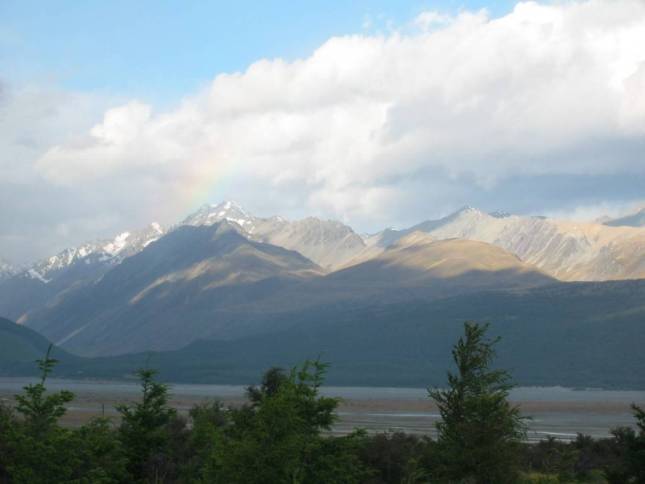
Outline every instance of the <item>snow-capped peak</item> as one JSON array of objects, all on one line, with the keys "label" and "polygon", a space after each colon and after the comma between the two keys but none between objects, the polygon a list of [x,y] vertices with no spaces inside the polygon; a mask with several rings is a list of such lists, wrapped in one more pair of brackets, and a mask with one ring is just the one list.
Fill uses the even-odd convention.
[{"label": "snow-capped peak", "polygon": [[119,234],[110,242],[106,244],[101,249],[108,254],[113,256],[117,254],[127,246],[128,240],[130,236],[130,232],[124,232]]},{"label": "snow-capped peak", "polygon": [[165,229],[156,222],[141,230],[121,232],[112,239],[88,243],[74,248],[68,248],[55,255],[36,263],[23,273],[24,276],[46,283],[50,282],[59,272],[79,262],[86,264],[99,264],[110,266],[117,264],[123,259],[139,252],[148,245],[158,239],[165,233]]},{"label": "snow-capped peak", "polygon": [[217,204],[208,204],[203,206],[184,220],[180,225],[191,225],[195,226],[204,225],[210,225],[224,220],[235,223],[247,231],[252,233],[254,224],[256,218],[243,209],[240,205],[233,201],[227,201]]}]

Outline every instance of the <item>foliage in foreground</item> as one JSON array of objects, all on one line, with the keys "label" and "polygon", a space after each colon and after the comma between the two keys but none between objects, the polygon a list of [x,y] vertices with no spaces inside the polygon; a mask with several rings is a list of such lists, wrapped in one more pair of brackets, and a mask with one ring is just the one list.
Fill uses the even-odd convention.
[{"label": "foliage in foreground", "polygon": [[430,396],[436,401],[442,420],[437,424],[438,436],[438,450],[441,454],[440,476],[449,481],[465,481],[480,484],[500,484],[518,482],[518,446],[525,436],[525,427],[518,407],[509,405],[508,396],[511,387],[510,376],[505,370],[496,370],[489,368],[495,356],[494,346],[498,340],[486,338],[487,325],[465,323],[463,335],[452,350],[457,373],[448,372],[448,388],[444,390],[430,390]]},{"label": "foliage in foreground", "polygon": [[228,408],[216,401],[193,407],[185,418],[168,405],[168,387],[156,381],[154,370],[140,370],[141,400],[134,404],[117,406],[121,416],[119,426],[106,419],[95,419],[78,429],[65,428],[58,423],[73,395],[69,392],[47,392],[46,381],[56,362],[48,354],[38,362],[42,377],[38,383],[26,386],[12,407],[0,401],[0,483],[255,483],[363,483],[367,484],[422,483],[570,483],[575,482],[621,484],[645,483],[645,412],[633,406],[637,429],[615,428],[612,438],[596,440],[581,435],[571,444],[549,439],[536,444],[521,443],[524,427],[517,410],[508,404],[509,377],[504,371],[490,370],[496,340],[486,338],[486,326],[466,324],[464,334],[452,351],[458,372],[450,375],[448,389],[430,391],[442,414],[438,440],[399,433],[383,433],[370,436],[360,430],[342,438],[328,434],[336,418],[338,400],[319,395],[327,366],[315,360],[287,372],[276,368],[267,371],[260,385],[247,389],[248,403],[238,408]]}]

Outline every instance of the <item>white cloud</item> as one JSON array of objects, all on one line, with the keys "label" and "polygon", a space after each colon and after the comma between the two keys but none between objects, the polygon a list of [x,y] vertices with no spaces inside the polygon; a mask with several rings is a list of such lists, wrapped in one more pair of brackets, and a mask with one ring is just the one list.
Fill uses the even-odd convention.
[{"label": "white cloud", "polygon": [[637,202],[632,201],[628,202],[602,202],[597,204],[587,205],[580,205],[568,210],[555,210],[546,212],[544,215],[555,218],[590,222],[616,218],[637,212],[640,208],[645,208],[645,200],[641,200]]},{"label": "white cloud", "polygon": [[414,19],[413,24],[414,25],[419,28],[426,31],[436,27],[440,27],[445,25],[451,22],[451,17],[445,14],[440,13],[435,11],[425,11],[421,13]]},{"label": "white cloud", "polygon": [[56,143],[66,139],[69,134],[86,130],[106,106],[110,99],[100,99],[92,94],[74,93],[34,85],[22,86],[18,88],[9,85],[0,78],[0,180],[5,182],[22,183],[32,181],[34,174],[34,160],[41,156]]},{"label": "white cloud", "polygon": [[[135,100],[107,110],[96,125],[51,146],[34,162],[39,174],[55,185],[72,187],[107,184],[140,194],[127,196],[128,202],[153,203],[145,214],[155,209],[175,213],[205,179],[225,176],[229,181],[216,194],[237,198],[249,205],[283,212],[312,211],[368,226],[391,223],[397,203],[409,206],[414,195],[425,205],[445,206],[443,187],[463,178],[473,180],[484,190],[492,190],[501,181],[516,176],[571,174],[644,174],[645,164],[637,149],[645,130],[645,3],[638,0],[593,0],[546,5],[533,2],[520,3],[506,17],[489,18],[485,11],[461,13],[453,17],[426,11],[414,20],[420,31],[330,38],[308,58],[290,62],[279,59],[258,61],[243,72],[218,75],[207,89],[188,97],[172,111],[157,113],[152,107]],[[165,194],[161,203],[146,190],[159,190]],[[405,192],[412,184],[417,192]]]}]

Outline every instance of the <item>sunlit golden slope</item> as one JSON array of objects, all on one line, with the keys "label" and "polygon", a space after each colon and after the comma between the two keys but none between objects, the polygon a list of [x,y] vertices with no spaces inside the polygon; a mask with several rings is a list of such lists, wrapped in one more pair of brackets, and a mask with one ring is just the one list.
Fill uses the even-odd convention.
[{"label": "sunlit golden slope", "polygon": [[469,207],[443,219],[424,222],[409,229],[400,231],[389,230],[375,235],[367,240],[368,249],[353,262],[360,262],[383,251],[390,245],[411,232],[418,231],[428,234],[438,240],[456,238],[484,242],[498,246],[519,257],[522,261],[532,265],[561,280],[574,281],[592,281],[645,278],[645,227],[609,226],[598,223],[585,223],[539,217],[515,216],[496,216]]}]

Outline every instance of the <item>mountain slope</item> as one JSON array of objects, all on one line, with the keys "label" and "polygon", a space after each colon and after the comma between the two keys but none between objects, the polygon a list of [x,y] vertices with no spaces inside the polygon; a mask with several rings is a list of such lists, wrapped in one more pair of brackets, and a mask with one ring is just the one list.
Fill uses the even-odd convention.
[{"label": "mountain slope", "polygon": [[312,278],[285,287],[268,298],[248,302],[239,316],[247,322],[245,326],[233,328],[224,337],[228,339],[244,337],[255,332],[270,332],[284,329],[294,321],[281,315],[291,312],[298,312],[307,318],[307,312],[315,312],[326,306],[342,307],[349,312],[367,306],[414,301],[428,301],[485,290],[522,288],[526,289],[540,285],[551,284],[556,281],[538,270],[521,262],[518,258],[498,247],[479,242],[456,240],[435,241],[425,234],[416,233],[409,236],[374,259],[316,278]]},{"label": "mountain slope", "polygon": [[433,283],[470,286],[506,287],[527,286],[552,283],[553,279],[521,261],[515,256],[496,246],[482,242],[460,239],[451,239],[437,240],[422,232],[417,231],[403,237],[383,251],[380,255],[332,274],[328,277],[336,280],[351,281],[357,284],[369,285],[373,284],[400,285],[427,285]]},{"label": "mountain slope", "polygon": [[116,235],[113,239],[87,243],[77,247],[67,249],[47,259],[35,263],[25,274],[31,277],[46,283],[59,277],[71,267],[80,263],[87,265],[110,267],[115,265],[125,258],[138,253],[149,244],[161,237],[166,232],[159,224],[154,223],[136,232],[126,232]]},{"label": "mountain slope", "polygon": [[341,266],[365,249],[365,245],[361,237],[349,227],[339,222],[311,217],[295,221],[289,221],[281,217],[262,218],[251,215],[234,202],[228,201],[215,205],[205,205],[196,212],[188,216],[180,225],[208,225],[225,220],[239,225],[247,237],[253,240],[278,246],[297,251],[326,269],[331,270]]},{"label": "mountain slope", "polygon": [[[308,358],[319,358],[332,364],[327,381],[331,385],[439,386],[445,383],[445,370],[450,367],[450,351],[466,320],[489,321],[492,336],[501,336],[496,364],[512,371],[514,381],[519,385],[625,388],[644,389],[645,353],[641,350],[645,336],[645,280],[583,283],[559,283],[526,289],[487,291],[466,294],[434,301],[414,300],[398,303],[354,305],[328,304],[306,311],[288,311],[272,316],[286,323],[281,330],[228,341],[201,340],[175,351],[133,354],[103,358],[80,358],[57,350],[55,356],[62,361],[56,369],[56,376],[106,378],[127,378],[138,368],[147,365],[160,370],[160,376],[167,381],[184,382],[245,384],[254,383],[262,372],[272,366],[290,367]],[[41,357],[48,342],[27,328],[0,319],[0,374],[13,376],[35,374],[33,359]],[[7,359],[5,348],[18,348],[26,338],[26,349]]]},{"label": "mountain slope", "polygon": [[200,338],[232,339],[284,329],[294,321],[280,316],[298,310],[304,316],[324,305],[343,306],[350,310],[368,305],[417,300],[430,300],[488,289],[526,288],[552,283],[552,279],[520,261],[502,249],[485,243],[460,240],[433,241],[423,234],[413,234],[375,259],[323,277],[317,266],[295,252],[245,239],[237,224],[221,223],[211,226],[179,228],[137,255],[125,260],[101,279],[99,283],[26,319],[26,323],[70,350],[86,355],[112,354],[150,349],[172,349]]},{"label": "mountain slope", "polygon": [[81,246],[66,249],[53,256],[37,262],[25,270],[13,272],[10,277],[0,278],[0,315],[20,322],[28,312],[41,308],[55,299],[95,281],[125,258],[137,253],[162,235],[165,230],[158,224],[154,223],[139,231],[121,233],[112,239],[82,244]]},{"label": "mountain slope", "polygon": [[635,213],[618,218],[608,220],[604,222],[605,225],[612,226],[622,226],[641,227],[645,227],[645,206]]},{"label": "mountain slope", "polygon": [[283,332],[256,336],[228,342],[199,342],[176,353],[172,359],[177,366],[166,364],[166,377],[176,379],[181,375],[205,376],[210,368],[210,378],[224,380],[227,368],[234,368],[240,378],[245,374],[248,382],[258,370],[275,365],[290,366],[306,358],[321,358],[332,363],[329,384],[422,386],[443,384],[452,346],[460,334],[464,320],[490,321],[492,334],[501,336],[498,365],[512,370],[515,381],[523,385],[548,385],[622,387],[643,388],[642,374],[645,369],[645,355],[642,351],[642,343],[645,339],[645,281],[622,281],[602,283],[566,283],[518,291],[490,291],[459,296],[431,302],[419,301],[380,306],[368,306],[350,311],[332,305],[304,315],[290,315],[299,322]]},{"label": "mountain slope", "polygon": [[284,330],[227,341],[202,340],[176,351],[131,355],[83,361],[83,371],[98,378],[130,375],[133,369],[148,364],[160,370],[160,376],[169,381],[221,383],[253,383],[265,369],[276,365],[288,368],[306,359],[318,358],[331,363],[327,383],[341,385],[413,386],[422,387],[445,384],[445,370],[451,367],[451,347],[461,334],[464,320],[489,321],[492,336],[501,336],[496,364],[512,371],[514,381],[519,385],[624,388],[645,389],[645,353],[641,350],[645,337],[645,281],[618,281],[597,283],[561,283],[524,290],[478,292],[437,301],[410,301],[392,304],[373,304],[350,308],[343,305],[324,305],[313,311],[286,312],[278,317],[291,321]]},{"label": "mountain slope", "polygon": [[321,274],[319,267],[298,253],[274,246],[248,240],[239,231],[239,226],[226,222],[221,222],[213,225],[196,227],[188,226],[179,227],[133,256],[126,259],[96,282],[26,317],[23,322],[66,348],[81,354],[114,354],[137,350],[176,348],[193,340],[199,335],[211,335],[239,323],[233,308],[243,306],[250,300],[266,298],[286,285]]},{"label": "mountain slope", "polygon": [[[443,219],[427,221],[401,231],[388,231],[376,235],[367,240],[367,257],[371,257],[383,250],[388,245],[410,233],[417,231],[426,233],[437,239],[457,238],[485,242],[496,245],[516,255],[523,261],[533,265],[554,277],[564,280],[604,280],[645,278],[645,229],[632,227],[612,227],[595,223],[582,223],[535,217],[526,217],[503,214],[488,214],[473,208],[467,207]],[[363,254],[356,260],[366,260]]]},{"label": "mountain slope", "polygon": [[[45,354],[50,344],[47,339],[31,329],[24,327],[4,318],[0,318],[0,365],[4,365],[15,362],[27,362],[32,363],[37,359],[42,358]],[[68,354],[62,350],[56,348],[56,353],[57,357],[62,356],[67,358]]]}]

